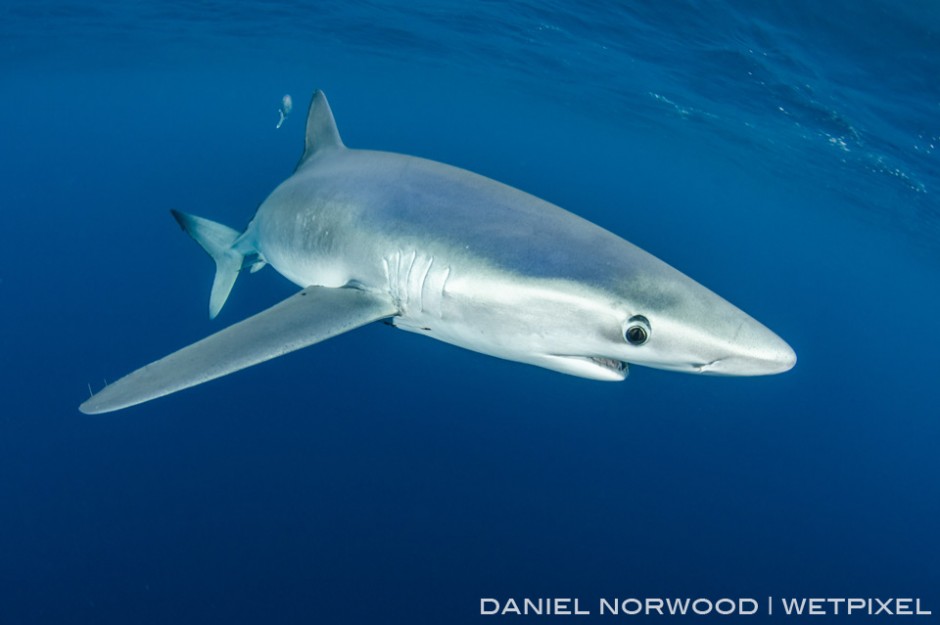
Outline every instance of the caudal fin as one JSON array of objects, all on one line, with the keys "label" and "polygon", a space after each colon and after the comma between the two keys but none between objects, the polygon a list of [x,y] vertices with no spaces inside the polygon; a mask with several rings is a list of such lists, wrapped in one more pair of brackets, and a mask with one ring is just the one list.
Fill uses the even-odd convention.
[{"label": "caudal fin", "polygon": [[193,238],[212,257],[216,264],[216,272],[210,296],[209,309],[210,318],[214,319],[221,310],[231,291],[239,272],[245,264],[245,255],[234,246],[241,233],[226,226],[203,218],[173,210],[170,211],[183,230]]}]

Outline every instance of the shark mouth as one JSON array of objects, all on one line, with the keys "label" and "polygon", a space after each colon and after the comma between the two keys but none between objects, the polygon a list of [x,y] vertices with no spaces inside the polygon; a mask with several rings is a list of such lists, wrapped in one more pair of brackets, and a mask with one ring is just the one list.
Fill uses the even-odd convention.
[{"label": "shark mouth", "polygon": [[547,363],[538,363],[542,366],[567,374],[602,381],[621,381],[627,377],[629,370],[628,363],[611,358],[596,356],[549,355]]},{"label": "shark mouth", "polygon": [[588,357],[587,360],[602,368],[609,370],[613,373],[626,377],[628,370],[628,364],[625,362],[613,359],[600,357]]}]

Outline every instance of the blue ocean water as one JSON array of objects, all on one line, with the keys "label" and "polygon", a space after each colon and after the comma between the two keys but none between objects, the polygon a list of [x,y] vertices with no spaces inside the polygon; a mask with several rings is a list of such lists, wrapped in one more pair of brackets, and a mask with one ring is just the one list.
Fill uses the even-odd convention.
[{"label": "blue ocean water", "polygon": [[[0,269],[0,391],[0,623],[457,623],[513,619],[480,616],[480,597],[578,597],[594,608],[598,597],[913,597],[940,616],[940,426],[937,381],[940,245],[940,7],[931,2],[477,2],[78,2],[38,0],[0,3],[0,161],[5,261]],[[792,344],[800,359],[792,372],[762,379],[703,378],[636,367],[623,384],[600,384],[482,356],[376,324],[250,370],[123,412],[89,418],[76,410],[92,388],[289,296],[296,289],[270,270],[241,278],[219,320],[206,319],[212,264],[167,214],[172,207],[241,227],[302,152],[304,105],[315,87],[327,91],[346,145],[416,154],[475,170],[543,197],[618,233],[687,273],[765,323]],[[275,130],[283,94],[294,96],[295,113]]]}]

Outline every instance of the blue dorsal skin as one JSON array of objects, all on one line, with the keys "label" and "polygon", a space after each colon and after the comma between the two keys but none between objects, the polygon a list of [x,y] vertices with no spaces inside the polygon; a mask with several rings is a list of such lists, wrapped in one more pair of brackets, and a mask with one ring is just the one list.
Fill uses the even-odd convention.
[{"label": "blue dorsal skin", "polygon": [[308,113],[304,153],[293,175],[272,191],[242,234],[207,220],[174,212],[178,221],[216,260],[218,272],[209,311],[217,315],[241,268],[270,265],[304,291],[278,305],[126,376],[86,401],[80,408],[85,413],[107,412],[127,407],[225,375],[377,320],[390,318],[394,326],[482,353],[595,380],[623,381],[630,363],[680,372],[737,376],[784,373],[795,365],[796,355],[785,342],[753,318],[667,264],[617,236],[565,210],[519,190],[459,168],[412,156],[345,148],[324,93],[316,91]]}]

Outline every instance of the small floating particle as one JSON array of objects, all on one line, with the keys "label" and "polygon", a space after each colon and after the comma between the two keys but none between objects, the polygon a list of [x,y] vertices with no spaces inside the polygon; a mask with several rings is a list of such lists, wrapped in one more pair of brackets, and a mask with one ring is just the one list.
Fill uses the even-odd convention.
[{"label": "small floating particle", "polygon": [[281,108],[278,110],[280,117],[278,122],[275,128],[279,129],[287,118],[290,113],[292,109],[292,98],[289,94],[285,94],[282,98]]}]

